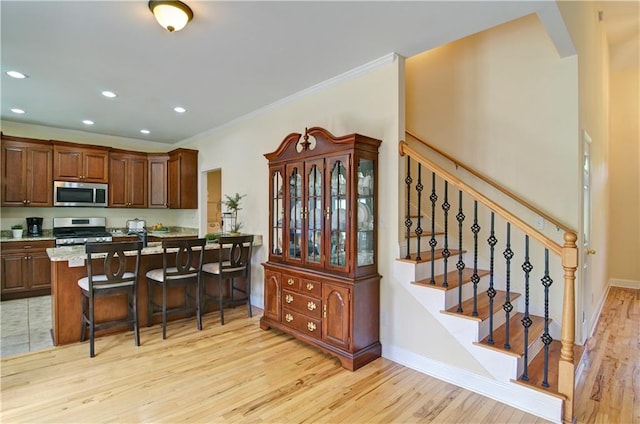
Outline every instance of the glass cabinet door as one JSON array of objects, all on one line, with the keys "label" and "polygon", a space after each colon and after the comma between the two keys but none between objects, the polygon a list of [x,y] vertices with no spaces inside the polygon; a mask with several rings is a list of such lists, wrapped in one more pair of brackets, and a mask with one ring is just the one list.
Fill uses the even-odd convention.
[{"label": "glass cabinet door", "polygon": [[330,171],[329,178],[329,213],[330,219],[329,224],[329,263],[330,267],[346,268],[346,250],[349,246],[347,238],[348,234],[347,230],[349,221],[348,200],[348,172],[347,168],[348,164],[348,160],[342,159],[333,159],[329,161],[329,167]]},{"label": "glass cabinet door", "polygon": [[287,168],[289,189],[288,194],[288,250],[286,255],[288,259],[297,261],[301,260],[303,229],[303,205],[302,164],[297,164]]},{"label": "glass cabinet door", "polygon": [[360,159],[358,162],[357,179],[357,211],[353,211],[357,214],[357,266],[373,265],[375,259],[374,250],[374,226],[375,206],[374,197],[376,181],[374,179],[374,161],[369,159]]},{"label": "glass cabinet door", "polygon": [[271,255],[282,255],[283,251],[283,236],[284,212],[283,189],[283,177],[280,171],[277,170],[272,173],[271,182],[272,186],[271,213],[272,221],[271,226],[272,230],[271,239]]},{"label": "glass cabinet door", "polygon": [[323,205],[323,161],[308,162],[305,167],[306,173],[307,203],[304,215],[306,219],[307,241],[306,261],[310,264],[315,264],[322,265],[324,260],[322,255],[323,243],[324,214]]}]

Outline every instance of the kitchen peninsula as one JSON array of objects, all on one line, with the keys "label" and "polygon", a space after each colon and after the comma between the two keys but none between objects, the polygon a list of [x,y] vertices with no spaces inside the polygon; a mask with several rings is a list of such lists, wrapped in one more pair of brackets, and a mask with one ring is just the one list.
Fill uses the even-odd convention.
[{"label": "kitchen peninsula", "polygon": [[[78,279],[87,276],[86,261],[86,255],[84,246],[73,246],[69,247],[48,248],[47,253],[51,261],[52,299],[52,329],[54,345],[61,345],[80,341],[80,319],[82,311],[81,294],[77,284]],[[161,242],[152,242],[142,250],[137,298],[138,302],[138,314],[140,327],[148,326],[147,309],[148,290],[145,277],[146,272],[152,269],[161,268],[163,259]],[[120,318],[126,316],[127,311],[125,297],[96,298],[95,309],[96,322],[102,322]],[[184,303],[184,293],[182,289],[176,288],[167,292],[168,308]],[[208,243],[205,248],[205,263],[218,260],[219,245],[215,243]],[[202,277],[210,293],[217,293],[217,286],[216,281],[208,277]],[[102,272],[103,261],[98,259],[93,261],[93,265],[97,272]],[[122,327],[108,330],[108,332],[119,331],[126,331],[126,326]],[[254,244],[261,245],[261,237],[256,237]],[[161,293],[155,292],[158,297],[155,301],[160,302]],[[133,261],[126,266],[134,266]],[[98,332],[98,336],[107,332]]]}]

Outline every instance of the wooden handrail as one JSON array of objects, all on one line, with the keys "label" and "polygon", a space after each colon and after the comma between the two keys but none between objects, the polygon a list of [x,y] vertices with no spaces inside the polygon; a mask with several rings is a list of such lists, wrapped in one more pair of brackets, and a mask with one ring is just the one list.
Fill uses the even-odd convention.
[{"label": "wooden handrail", "polygon": [[575,230],[547,214],[536,207],[519,196],[513,193],[495,181],[484,175],[462,162],[461,162],[422,139],[407,129],[406,134],[408,135],[445,158],[491,186],[512,199],[521,204],[545,220],[566,232],[571,232],[575,233]]},{"label": "wooden handrail", "polygon": [[454,184],[470,196],[481,203],[494,212],[499,215],[550,250],[550,251],[561,257],[562,252],[562,246],[549,238],[514,214],[507,210],[472,187],[431,160],[427,159],[411,147],[406,142],[401,141],[399,146],[400,156],[408,154],[415,160],[426,166],[442,178]]}]

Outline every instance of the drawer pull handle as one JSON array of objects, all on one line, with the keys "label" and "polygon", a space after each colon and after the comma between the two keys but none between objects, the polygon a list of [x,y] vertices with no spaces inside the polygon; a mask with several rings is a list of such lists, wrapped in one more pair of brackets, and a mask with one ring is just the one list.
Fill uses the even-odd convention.
[{"label": "drawer pull handle", "polygon": [[309,301],[307,305],[308,310],[311,311],[315,310],[317,306],[316,306],[315,302],[311,301]]},{"label": "drawer pull handle", "polygon": [[294,284],[294,280],[291,278],[290,277],[287,281],[288,285],[290,285],[290,286]]},{"label": "drawer pull handle", "polygon": [[316,330],[317,327],[316,326],[313,322],[308,322],[307,326],[308,330],[312,332]]},{"label": "drawer pull handle", "polygon": [[292,295],[288,294],[285,297],[286,304],[287,303],[292,303],[294,299]]},{"label": "drawer pull handle", "polygon": [[326,318],[327,316],[327,310],[326,305],[327,304],[323,305],[323,317]]},{"label": "drawer pull handle", "polygon": [[293,316],[289,313],[288,312],[285,316],[285,320],[289,323],[292,321],[293,321]]},{"label": "drawer pull handle", "polygon": [[307,283],[306,286],[307,290],[311,291],[312,289],[313,291],[314,285],[311,283]]}]

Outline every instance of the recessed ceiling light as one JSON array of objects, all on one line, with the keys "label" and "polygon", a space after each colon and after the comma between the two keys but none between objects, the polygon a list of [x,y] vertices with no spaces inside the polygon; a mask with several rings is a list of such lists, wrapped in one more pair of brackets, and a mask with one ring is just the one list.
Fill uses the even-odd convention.
[{"label": "recessed ceiling light", "polygon": [[7,71],[6,74],[11,77],[18,79],[22,79],[27,78],[27,75],[24,74],[18,71],[10,70],[11,71]]},{"label": "recessed ceiling light", "polygon": [[17,108],[13,108],[10,110],[14,113],[19,114],[25,114],[25,111],[21,109]]},{"label": "recessed ceiling light", "polygon": [[141,128],[140,133],[146,134],[150,134],[150,131],[146,129],[142,129]]},{"label": "recessed ceiling light", "polygon": [[82,120],[83,124],[88,125],[94,125],[94,122],[90,120],[83,120],[83,122]]},{"label": "recessed ceiling light", "polygon": [[111,91],[102,91],[102,95],[109,98],[113,98],[117,97],[117,94]]},{"label": "recessed ceiling light", "polygon": [[178,113],[182,113],[186,112],[186,109],[182,107],[178,106],[174,108],[174,111]]}]

